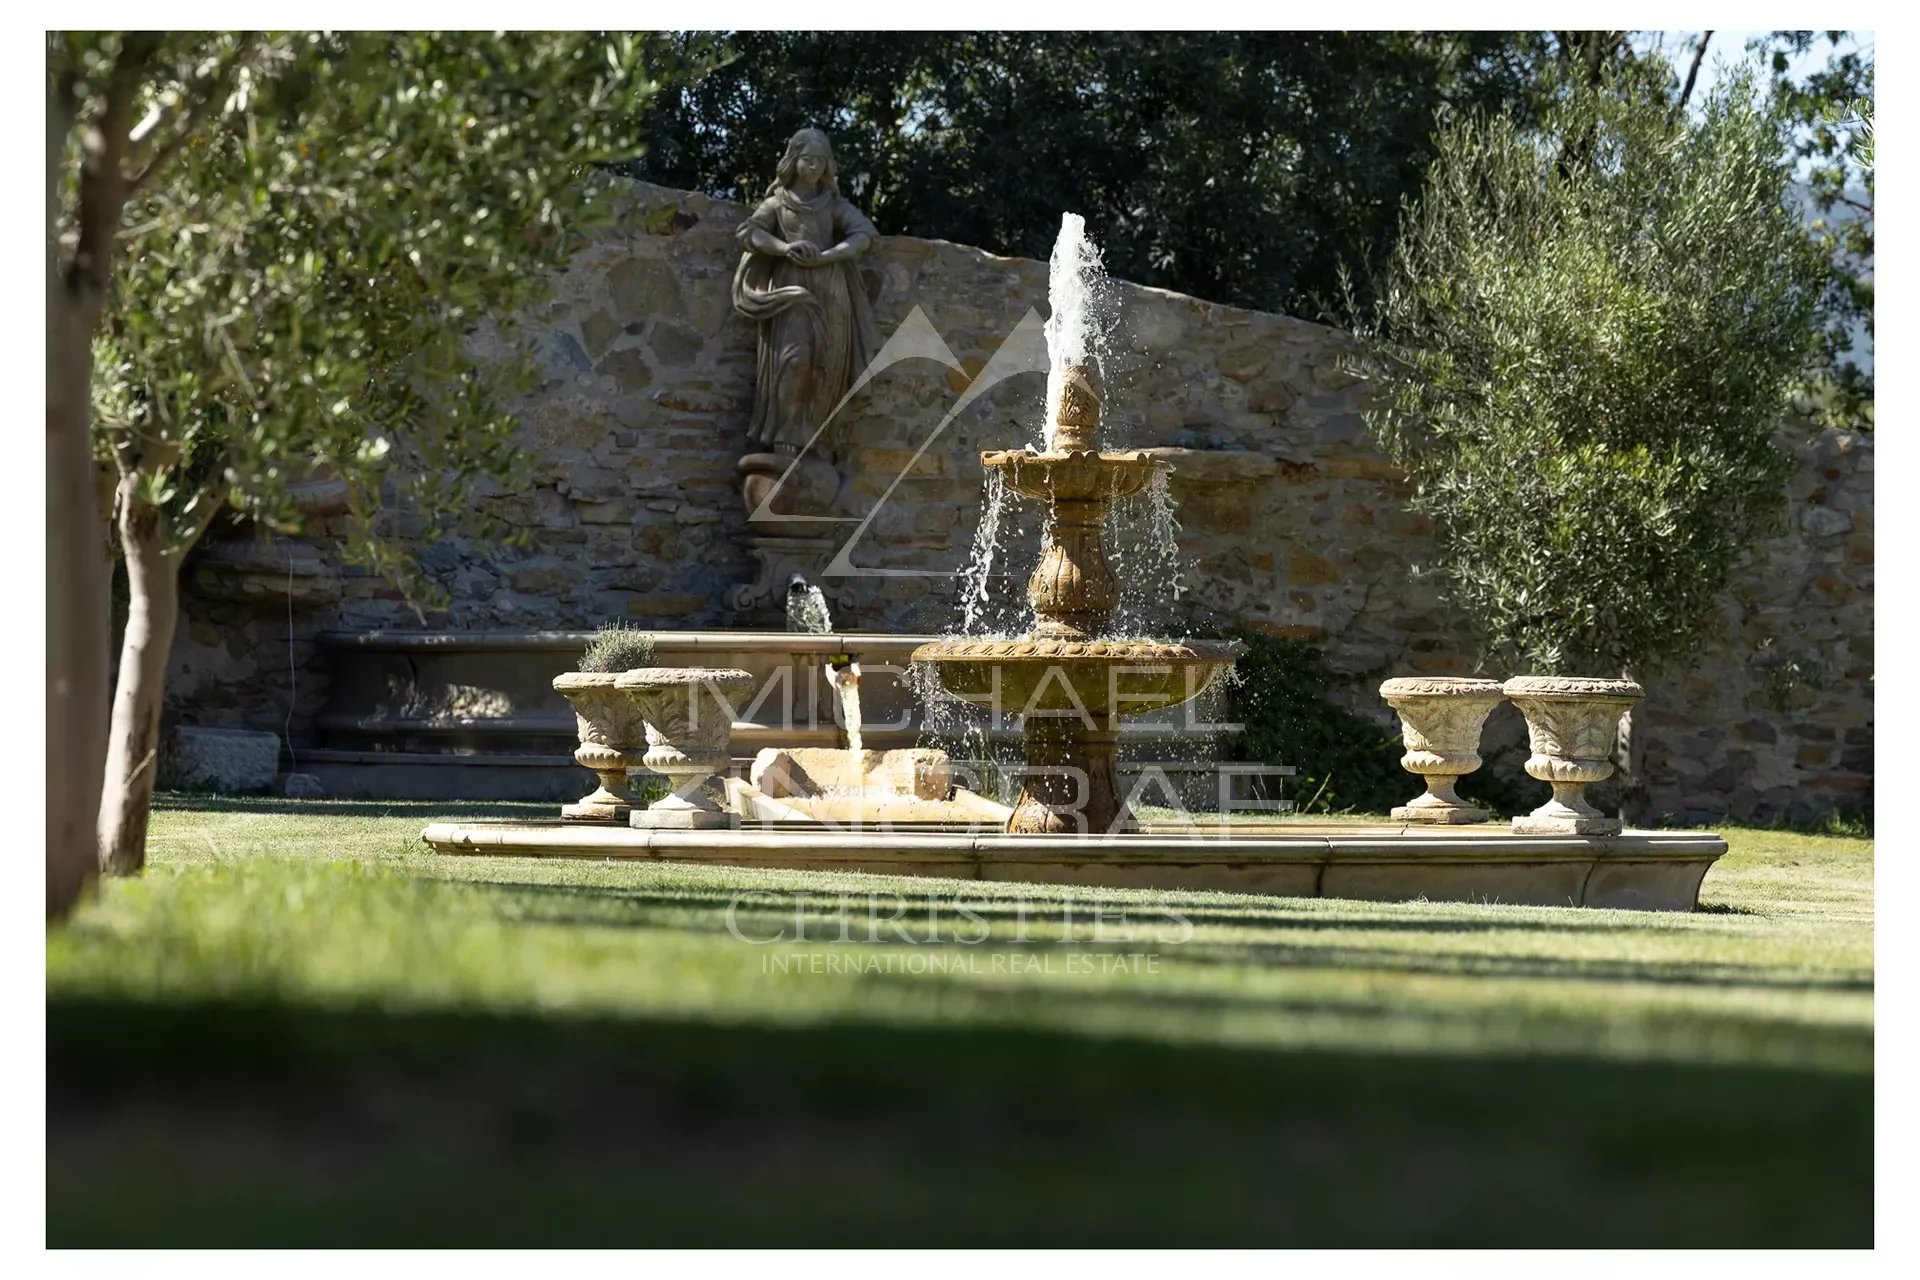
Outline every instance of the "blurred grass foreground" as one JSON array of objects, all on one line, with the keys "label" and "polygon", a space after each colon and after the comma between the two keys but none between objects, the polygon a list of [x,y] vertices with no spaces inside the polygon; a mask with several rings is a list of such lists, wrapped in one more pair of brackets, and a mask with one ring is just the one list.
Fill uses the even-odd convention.
[{"label": "blurred grass foreground", "polygon": [[1092,890],[662,865],[436,857],[416,837],[446,806],[163,799],[146,876],[109,885],[48,942],[48,1242],[71,1245],[626,1245],[1865,1246],[1872,1243],[1873,874],[1869,840],[1735,829],[1693,915]]}]

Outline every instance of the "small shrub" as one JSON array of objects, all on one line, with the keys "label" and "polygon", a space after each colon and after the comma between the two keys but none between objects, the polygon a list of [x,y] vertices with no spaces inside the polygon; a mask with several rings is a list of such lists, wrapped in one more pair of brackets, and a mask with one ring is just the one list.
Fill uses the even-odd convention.
[{"label": "small shrub", "polygon": [[653,634],[616,621],[601,626],[586,647],[578,665],[579,671],[590,673],[615,673],[653,665],[657,656]]},{"label": "small shrub", "polygon": [[1410,776],[1400,768],[1401,744],[1398,727],[1370,721],[1332,700],[1329,695],[1337,679],[1321,650],[1307,642],[1242,631],[1235,636],[1244,645],[1231,689],[1232,719],[1244,726],[1227,744],[1227,753],[1237,760],[1292,766],[1298,771],[1288,786],[1289,797],[1301,813],[1383,812],[1408,800]]}]

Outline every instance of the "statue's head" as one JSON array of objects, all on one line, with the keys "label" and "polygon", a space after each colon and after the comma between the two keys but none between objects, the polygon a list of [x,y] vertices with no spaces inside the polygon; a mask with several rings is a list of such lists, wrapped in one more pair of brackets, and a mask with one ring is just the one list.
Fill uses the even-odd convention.
[{"label": "statue's head", "polygon": [[815,128],[803,128],[792,135],[782,158],[775,183],[776,187],[792,187],[800,183],[817,184],[822,188],[837,190],[837,165],[831,145],[825,133]]}]

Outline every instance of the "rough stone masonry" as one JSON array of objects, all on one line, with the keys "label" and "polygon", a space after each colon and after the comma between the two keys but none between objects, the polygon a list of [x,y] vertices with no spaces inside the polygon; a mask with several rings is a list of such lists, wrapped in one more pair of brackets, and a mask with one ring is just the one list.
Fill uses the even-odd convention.
[{"label": "rough stone masonry", "polygon": [[[486,495],[486,513],[527,534],[516,548],[465,533],[417,549],[453,603],[423,625],[448,629],[587,629],[613,617],[673,629],[780,625],[771,616],[735,614],[727,595],[754,574],[737,473],[753,388],[754,329],[728,302],[743,206],[621,179],[619,222],[574,259],[531,331],[545,372],[521,410],[535,477],[525,491]],[[1122,325],[1109,360],[1109,446],[1166,449],[1191,573],[1178,609],[1323,645],[1355,708],[1391,724],[1372,688],[1387,674],[1471,672],[1474,633],[1418,571],[1435,554],[1429,523],[1408,511],[1402,478],[1370,442],[1345,334],[1315,324],[1122,283]],[[1649,681],[1647,773],[1656,810],[1685,819],[1799,817],[1869,803],[1872,783],[1872,436],[1789,424],[1781,435],[1796,460],[1784,534],[1759,546],[1726,605],[1723,635],[1684,675]],[[1046,264],[934,240],[887,236],[859,267],[884,340],[918,307],[961,366],[915,358],[881,373],[835,427],[847,515],[877,514],[849,554],[853,563],[934,574],[834,580],[841,628],[936,632],[951,629],[956,585],[981,513],[980,450],[1028,443],[1038,430],[1043,379],[1024,375],[1000,384],[927,444],[934,427],[1025,314],[1045,311]],[[321,629],[419,627],[424,620],[387,585],[345,567],[332,547],[337,516],[320,514],[303,545],[189,571],[168,697],[174,722],[287,731],[297,755],[327,688],[312,636]],[[418,534],[418,522],[396,511],[389,526],[402,543]]]}]

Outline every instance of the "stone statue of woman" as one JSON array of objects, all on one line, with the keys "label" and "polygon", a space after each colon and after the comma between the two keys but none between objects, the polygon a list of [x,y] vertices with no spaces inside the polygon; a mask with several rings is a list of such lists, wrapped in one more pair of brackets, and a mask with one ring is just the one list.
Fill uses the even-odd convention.
[{"label": "stone statue of woman", "polygon": [[754,404],[749,436],[756,445],[776,453],[793,454],[804,448],[879,349],[870,307],[854,262],[879,239],[873,224],[839,193],[834,154],[825,133],[809,127],[793,134],[765,199],[735,233],[742,252],[733,282],[732,299],[737,312],[757,323],[759,332]]}]

